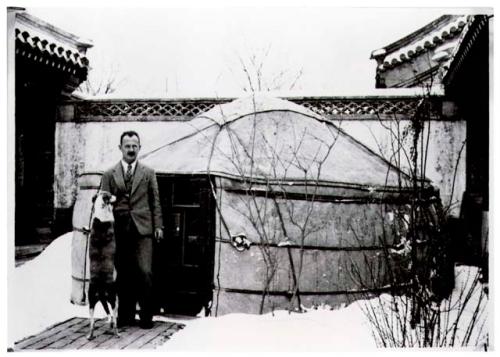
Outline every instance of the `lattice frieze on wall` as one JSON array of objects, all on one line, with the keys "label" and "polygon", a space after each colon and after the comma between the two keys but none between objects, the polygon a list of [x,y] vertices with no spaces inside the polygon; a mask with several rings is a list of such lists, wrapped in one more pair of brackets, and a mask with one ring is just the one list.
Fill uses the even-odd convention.
[{"label": "lattice frieze on wall", "polygon": [[213,100],[211,101],[197,101],[197,102],[183,101],[108,101],[104,102],[100,101],[85,101],[76,105],[76,117],[150,117],[155,116],[178,117],[194,117],[214,107],[216,104],[226,102]]},{"label": "lattice frieze on wall", "polygon": [[[157,100],[153,101],[133,100],[88,101],[74,102],[75,110],[74,115],[79,120],[188,120],[214,107],[215,105],[231,101],[233,99],[206,99],[192,100]],[[318,114],[332,118],[337,116],[344,117],[370,117],[398,115],[410,116],[414,115],[420,98],[382,98],[378,97],[374,98],[323,98],[286,98],[291,101],[308,108]]]},{"label": "lattice frieze on wall", "polygon": [[410,115],[414,115],[418,103],[417,99],[400,99],[396,100],[392,99],[383,99],[361,100],[357,99],[307,100],[308,99],[293,101],[303,106],[304,106],[318,114],[327,116],[332,115],[374,115],[378,114],[387,115],[393,114]]}]

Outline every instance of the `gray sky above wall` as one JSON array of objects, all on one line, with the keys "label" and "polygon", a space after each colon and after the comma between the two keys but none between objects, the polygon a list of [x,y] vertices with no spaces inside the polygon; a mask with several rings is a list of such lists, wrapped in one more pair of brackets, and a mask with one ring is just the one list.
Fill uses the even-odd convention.
[{"label": "gray sky above wall", "polygon": [[352,95],[375,94],[375,61],[370,59],[371,52],[401,38],[446,13],[470,13],[473,9],[433,8],[354,8],[315,7],[181,8],[58,8],[27,8],[29,13],[77,35],[93,41],[94,47],[88,51],[94,78],[106,78],[113,72],[119,82],[115,97],[229,97],[241,95],[244,78],[238,57],[247,58],[253,53],[261,54],[270,49],[264,67],[269,74],[285,69],[291,73],[304,72],[291,95]]}]

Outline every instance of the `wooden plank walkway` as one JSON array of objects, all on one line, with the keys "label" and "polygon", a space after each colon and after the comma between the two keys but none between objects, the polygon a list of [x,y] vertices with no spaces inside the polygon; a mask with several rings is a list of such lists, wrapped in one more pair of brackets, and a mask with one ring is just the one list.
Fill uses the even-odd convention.
[{"label": "wooden plank walkway", "polygon": [[110,330],[106,319],[97,319],[95,323],[94,339],[89,341],[86,337],[89,330],[89,323],[88,318],[74,317],[54,325],[36,335],[27,337],[15,343],[14,350],[57,350],[62,349],[66,350],[89,349],[153,349],[162,344],[173,334],[184,327],[186,325],[178,323],[161,321],[155,321],[152,329],[142,329],[137,326],[132,326],[119,329],[120,337],[114,336]]}]

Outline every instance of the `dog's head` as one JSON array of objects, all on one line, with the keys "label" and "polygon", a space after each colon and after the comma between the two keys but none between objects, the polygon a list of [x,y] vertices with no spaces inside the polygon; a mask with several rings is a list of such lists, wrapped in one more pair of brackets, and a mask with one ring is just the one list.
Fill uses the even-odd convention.
[{"label": "dog's head", "polygon": [[113,204],[116,200],[116,197],[110,193],[105,191],[99,191],[96,196],[93,197],[94,203],[94,212],[93,216],[98,219],[102,222],[114,222],[113,211]]}]

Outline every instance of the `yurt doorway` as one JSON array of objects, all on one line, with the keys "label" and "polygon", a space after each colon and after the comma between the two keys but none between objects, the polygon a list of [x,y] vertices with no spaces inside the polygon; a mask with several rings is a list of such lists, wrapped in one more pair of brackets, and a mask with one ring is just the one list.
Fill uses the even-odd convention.
[{"label": "yurt doorway", "polygon": [[164,242],[159,244],[155,251],[154,266],[156,296],[158,307],[168,314],[196,315],[212,301],[214,256],[214,222],[215,214],[209,179],[205,176],[180,175],[172,176],[166,176],[158,175],[158,181],[162,206],[164,214],[165,236]]}]

